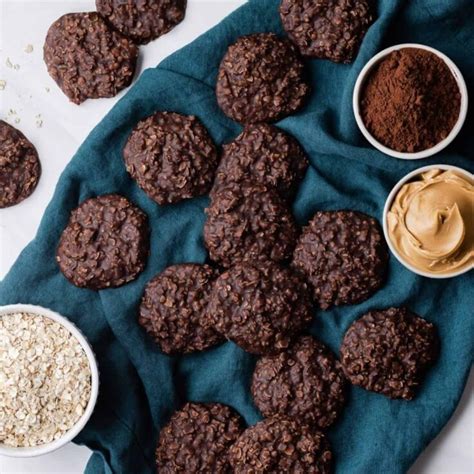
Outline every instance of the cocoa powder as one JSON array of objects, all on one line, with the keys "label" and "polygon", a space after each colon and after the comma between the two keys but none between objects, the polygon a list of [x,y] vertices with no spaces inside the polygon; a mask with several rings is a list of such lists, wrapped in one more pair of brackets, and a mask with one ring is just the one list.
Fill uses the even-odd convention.
[{"label": "cocoa powder", "polygon": [[416,48],[405,48],[388,54],[372,71],[363,85],[361,97],[361,111],[363,122],[371,134],[381,143],[391,149],[402,152],[417,152],[431,148],[448,136],[459,116],[461,97],[459,88],[453,75],[443,60],[431,52]]}]

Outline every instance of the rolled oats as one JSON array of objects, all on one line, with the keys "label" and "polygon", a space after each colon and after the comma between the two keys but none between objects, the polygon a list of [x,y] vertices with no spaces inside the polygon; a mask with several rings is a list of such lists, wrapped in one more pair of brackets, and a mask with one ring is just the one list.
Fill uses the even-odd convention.
[{"label": "rolled oats", "polygon": [[61,324],[46,317],[28,313],[12,313],[0,317],[0,443],[15,447],[30,447],[48,443],[60,438],[75,425],[84,412],[90,398],[91,390],[91,370],[86,354],[77,339]]}]

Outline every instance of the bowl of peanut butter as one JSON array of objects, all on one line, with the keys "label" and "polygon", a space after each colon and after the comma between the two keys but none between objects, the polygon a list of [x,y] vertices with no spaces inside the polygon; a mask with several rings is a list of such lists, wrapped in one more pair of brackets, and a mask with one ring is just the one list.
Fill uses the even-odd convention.
[{"label": "bowl of peanut butter", "polygon": [[413,171],[400,180],[394,187],[387,198],[383,215],[383,228],[385,237],[390,250],[403,265],[414,273],[431,278],[453,278],[474,269],[474,175],[466,170],[451,165],[437,164],[423,167]]}]

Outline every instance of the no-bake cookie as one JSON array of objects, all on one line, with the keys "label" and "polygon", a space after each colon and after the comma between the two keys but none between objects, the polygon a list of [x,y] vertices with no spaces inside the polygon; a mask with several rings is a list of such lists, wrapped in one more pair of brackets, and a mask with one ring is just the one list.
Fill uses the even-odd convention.
[{"label": "no-bake cookie", "polygon": [[323,211],[317,212],[307,226],[303,230],[294,252],[293,265],[296,269],[304,274],[308,282],[312,285],[314,298],[323,310],[333,305],[356,304],[370,297],[385,281],[388,259],[388,252],[379,223],[373,218],[360,212],[354,211],[342,210],[340,211]]},{"label": "no-bake cookie", "polygon": [[272,262],[248,263],[237,264],[221,274],[214,284],[208,307],[208,320],[213,321],[211,326],[250,353],[259,354],[275,354],[287,348],[292,338],[309,324],[312,318],[310,296],[306,285],[301,278],[290,270]]},{"label": "no-bake cookie", "polygon": [[223,266],[228,267],[236,262],[244,260],[252,261],[269,259],[275,261],[282,261],[290,258],[297,238],[297,228],[289,208],[272,187],[258,183],[249,181],[240,183],[230,183],[218,189],[213,196],[210,206],[206,209],[207,219],[204,228],[204,240],[211,259]]},{"label": "no-bake cookie", "polygon": [[308,160],[303,149],[296,139],[282,130],[274,126],[262,123],[248,125],[244,128],[243,132],[232,141],[222,146],[222,156],[216,174],[212,195],[224,184],[230,182],[238,183],[248,180],[259,182],[275,188],[284,199],[291,198],[304,175],[308,166]]},{"label": "no-bake cookie", "polygon": [[238,38],[236,42],[229,47],[219,67],[216,90],[218,104],[226,115],[236,121],[243,123],[270,122],[277,120],[294,112],[302,106],[310,90],[305,78],[303,62],[292,43],[286,39],[281,39],[273,33],[259,33]]},{"label": "no-bake cookie", "polygon": [[22,132],[0,119],[0,208],[5,208],[19,203],[31,195],[35,189],[39,180],[41,173],[41,167],[37,152],[35,148]]},{"label": "no-bake cookie", "polygon": [[307,423],[320,429],[326,429],[335,422],[344,407],[346,398],[346,381],[340,364],[333,353],[323,344],[310,336],[303,336],[298,339],[285,351],[275,355],[261,357],[258,361],[253,376],[251,389],[255,405],[266,418],[275,415],[284,415]]},{"label": "no-bake cookie", "polygon": [[49,73],[68,98],[74,103],[79,104],[89,98],[99,98],[112,97],[130,84],[133,78],[138,54],[138,48],[131,40],[112,29],[97,12],[85,12],[83,13],[72,13],[64,15],[54,22],[49,28],[44,46],[44,59]]},{"label": "no-bake cookie", "polygon": [[184,19],[186,7],[186,0],[96,0],[96,7],[98,12],[111,23],[111,25],[124,35],[131,38],[136,42],[140,44],[144,44],[149,42],[168,32]]},{"label": "no-bake cookie", "polygon": [[72,283],[77,286],[96,290],[119,286],[133,280],[144,268],[149,250],[149,233],[147,217],[143,212],[124,197],[116,194],[107,194],[93,198],[89,198],[72,211],[67,226],[61,236],[57,250],[57,262],[64,276]]},{"label": "no-bake cookie", "polygon": [[187,353],[206,349],[222,341],[222,337],[210,327],[205,327],[203,321],[206,316],[206,309],[211,288],[213,282],[218,275],[216,271],[209,266],[189,263],[170,266],[153,278],[147,285],[139,309],[139,322],[158,344],[163,352],[170,354],[175,353]]},{"label": "no-bake cookie", "polygon": [[282,474],[294,473],[315,474],[330,474],[332,467],[332,453],[326,437],[320,432],[297,420],[276,416],[262,421],[246,429],[230,449],[229,456],[231,466],[235,474],[251,474],[255,473]]},{"label": "no-bake cookie", "polygon": [[149,197],[161,204],[175,203],[181,200],[205,194],[210,190],[218,162],[216,147],[204,126],[195,116],[189,116],[171,112],[159,112],[139,122],[133,130],[124,148],[123,155],[127,170]]},{"label": "no-bake cookie", "polygon": [[224,474],[229,473],[228,450],[243,430],[243,420],[234,410],[227,406],[216,403],[187,403],[182,409],[173,414],[172,418],[160,433],[156,454],[156,464],[159,473],[170,474],[209,473]]},{"label": "no-bake cookie", "polygon": [[405,308],[390,308],[386,310],[373,310],[358,319],[350,326],[345,335],[340,349],[342,365],[345,373],[351,383],[392,398],[413,399],[426,371],[434,362],[438,356],[439,344],[437,333],[434,325]]},{"label": "no-bake cookie", "polygon": [[368,0],[282,0],[280,7],[280,15],[283,26],[291,40],[296,44],[303,55],[316,58],[329,59],[336,62],[350,63],[356,56],[363,38],[373,20],[373,14]]}]

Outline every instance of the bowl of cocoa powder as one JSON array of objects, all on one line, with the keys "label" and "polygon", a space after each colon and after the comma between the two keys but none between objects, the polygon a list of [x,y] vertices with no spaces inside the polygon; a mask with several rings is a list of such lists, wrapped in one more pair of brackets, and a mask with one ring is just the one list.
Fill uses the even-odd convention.
[{"label": "bowl of cocoa powder", "polygon": [[392,157],[403,159],[420,159],[434,155],[450,144],[462,128],[467,113],[468,101],[467,89],[463,76],[453,61],[436,49],[420,44],[407,43],[390,47],[378,53],[366,64],[360,73],[355,85],[353,97],[353,108],[357,124],[363,135],[375,148]]}]

